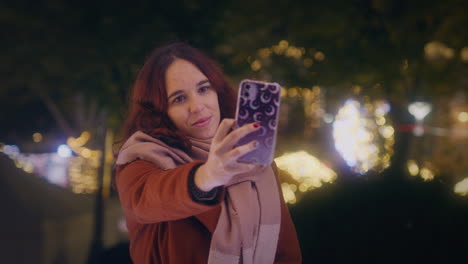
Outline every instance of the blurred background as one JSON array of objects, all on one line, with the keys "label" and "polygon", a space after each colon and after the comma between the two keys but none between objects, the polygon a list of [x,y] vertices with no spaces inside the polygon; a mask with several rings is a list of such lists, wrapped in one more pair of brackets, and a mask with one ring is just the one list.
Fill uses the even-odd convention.
[{"label": "blurred background", "polygon": [[281,186],[296,226],[305,263],[467,263],[468,244],[468,2],[463,0],[427,1],[418,0],[282,1],[245,0],[209,1],[178,0],[168,1],[115,1],[5,0],[0,3],[0,30],[3,36],[0,45],[0,192],[2,208],[0,224],[0,263],[130,263],[125,222],[112,181],[113,152],[119,147],[120,127],[125,116],[127,93],[146,57],[154,48],[172,41],[185,41],[206,52],[221,64],[234,88],[244,78],[279,82],[282,86],[282,102],[275,160],[281,172]]}]

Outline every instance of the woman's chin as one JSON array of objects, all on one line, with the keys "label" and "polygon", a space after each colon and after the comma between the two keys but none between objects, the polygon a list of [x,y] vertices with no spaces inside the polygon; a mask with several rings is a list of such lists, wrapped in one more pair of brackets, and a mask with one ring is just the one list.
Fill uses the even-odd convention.
[{"label": "woman's chin", "polygon": [[213,137],[215,133],[214,133],[210,131],[205,131],[207,132],[195,133],[197,134],[192,134],[191,137],[202,140],[210,139],[213,138]]},{"label": "woman's chin", "polygon": [[194,137],[201,140],[203,140],[211,139],[214,135],[208,134],[205,134],[201,135]]}]

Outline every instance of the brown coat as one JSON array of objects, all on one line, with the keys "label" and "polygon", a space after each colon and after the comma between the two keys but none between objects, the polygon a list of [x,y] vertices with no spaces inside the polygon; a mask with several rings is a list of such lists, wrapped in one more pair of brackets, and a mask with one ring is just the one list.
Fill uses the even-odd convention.
[{"label": "brown coat", "polygon": [[[221,208],[219,202],[224,198],[224,189],[220,192],[214,205],[210,205],[194,201],[191,197],[188,186],[188,181],[191,170],[201,162],[191,162],[170,170],[162,170],[150,162],[139,160],[126,165],[117,166],[116,181],[120,199],[125,212],[130,239],[130,251],[132,259],[135,264],[143,264],[166,263],[174,264],[199,263],[207,263],[211,239],[211,235],[215,229]],[[281,211],[282,215],[278,246],[274,263],[301,263],[301,254],[295,229],[288,210],[285,204],[281,192]]]}]

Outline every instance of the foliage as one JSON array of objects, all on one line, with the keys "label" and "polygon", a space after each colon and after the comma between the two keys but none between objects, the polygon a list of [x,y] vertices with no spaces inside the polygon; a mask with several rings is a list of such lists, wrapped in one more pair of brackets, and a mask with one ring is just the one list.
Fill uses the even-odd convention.
[{"label": "foliage", "polygon": [[[155,47],[169,41],[179,40],[186,41],[204,50],[219,60],[233,81],[254,75],[248,60],[261,48],[277,45],[280,40],[286,40],[292,45],[323,52],[326,60],[306,68],[285,58],[276,58],[271,68],[275,77],[283,79],[285,84],[308,87],[317,84],[329,87],[329,96],[339,96],[349,91],[352,85],[361,85],[367,93],[390,97],[395,102],[404,103],[409,97],[419,94],[434,96],[449,94],[466,85],[467,63],[460,60],[457,52],[468,43],[468,34],[464,27],[468,24],[466,1],[454,0],[441,1],[365,0],[343,1],[217,1],[143,1],[128,3],[109,1],[94,1],[66,2],[51,0],[32,2],[24,1],[6,1],[0,5],[0,28],[5,35],[1,44],[1,110],[15,115],[2,115],[0,122],[6,124],[0,134],[4,138],[13,130],[28,137],[34,130],[60,126],[65,133],[76,135],[87,126],[91,129],[100,122],[98,117],[92,122],[93,113],[107,113],[107,126],[117,129],[125,112],[126,95],[139,68],[147,54]],[[447,61],[430,63],[424,57],[424,45],[437,39],[456,51],[457,56]],[[92,111],[93,100],[99,109]],[[70,127],[68,133],[60,121]],[[85,119],[89,121],[84,125],[79,122]],[[58,113],[53,114],[54,105]],[[78,113],[76,109],[85,109]]]}]

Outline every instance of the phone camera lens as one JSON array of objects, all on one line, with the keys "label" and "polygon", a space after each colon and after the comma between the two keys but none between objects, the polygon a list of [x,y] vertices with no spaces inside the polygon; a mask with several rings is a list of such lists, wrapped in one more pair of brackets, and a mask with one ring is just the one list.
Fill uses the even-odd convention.
[{"label": "phone camera lens", "polygon": [[248,84],[244,86],[246,87],[244,88],[249,89],[250,87],[250,85]]},{"label": "phone camera lens", "polygon": [[245,92],[244,95],[245,97],[249,97],[249,93],[247,92]]}]

